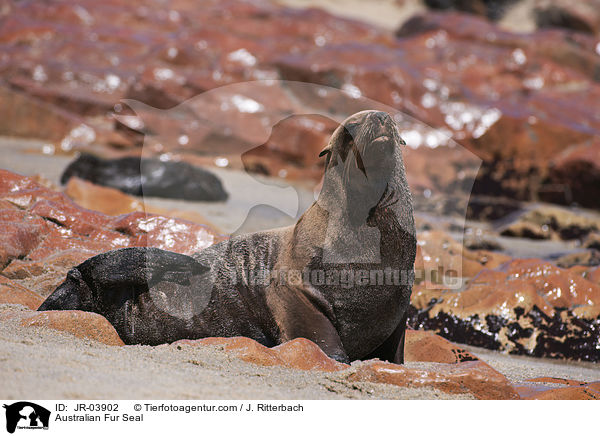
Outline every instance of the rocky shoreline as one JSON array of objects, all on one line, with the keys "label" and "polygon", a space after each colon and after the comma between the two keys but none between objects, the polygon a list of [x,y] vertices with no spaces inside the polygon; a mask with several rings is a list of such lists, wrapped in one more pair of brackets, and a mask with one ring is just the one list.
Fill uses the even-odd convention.
[{"label": "rocky shoreline", "polygon": [[[58,3],[8,2],[0,8],[0,194],[0,292],[1,348],[7,356],[0,366],[15,377],[0,394],[11,399],[39,384],[39,397],[58,395],[67,398],[118,397],[123,392],[116,382],[78,384],[65,368],[56,371],[64,386],[19,376],[19,363],[39,371],[36,352],[62,367],[75,355],[96,368],[101,379],[112,377],[135,386],[135,396],[239,398],[263,397],[273,379],[273,398],[368,398],[600,399],[600,123],[599,112],[600,24],[593,10],[558,2],[554,9],[542,0],[515,2],[446,2],[452,9],[440,12],[434,2],[405,1],[386,6],[408,11],[397,25],[375,25],[310,8],[296,9],[265,1],[207,1],[202,9],[192,0],[176,0],[168,10],[150,0],[132,4],[66,0]],[[246,338],[209,338],[153,347],[125,346],[110,324],[100,315],[75,311],[34,312],[70,269],[95,254],[121,247],[153,246],[189,255],[228,237],[234,231],[245,232],[292,224],[317,195],[324,162],[318,155],[340,118],[364,108],[384,109],[394,116],[408,145],[404,151],[408,180],[415,199],[418,246],[415,287],[412,294],[407,365],[401,366],[375,361],[355,362],[349,367],[330,360],[311,342],[298,339],[270,350]],[[136,197],[113,188],[109,180],[71,178],[61,185],[61,173],[83,152],[107,159],[154,159],[156,172],[185,167],[190,174],[212,173],[211,180],[219,189],[214,202],[192,201],[179,191],[167,199]],[[145,357],[155,362],[143,373],[146,380],[173,359],[177,379],[172,390],[161,384],[153,392],[112,367],[132,359],[141,371]],[[530,7],[534,21],[529,33],[509,31],[501,19],[520,5]],[[197,372],[208,388],[186,389],[183,379]],[[246,387],[236,394],[237,369]],[[220,391],[214,379],[227,379]],[[339,7],[328,1],[329,12]]]}]

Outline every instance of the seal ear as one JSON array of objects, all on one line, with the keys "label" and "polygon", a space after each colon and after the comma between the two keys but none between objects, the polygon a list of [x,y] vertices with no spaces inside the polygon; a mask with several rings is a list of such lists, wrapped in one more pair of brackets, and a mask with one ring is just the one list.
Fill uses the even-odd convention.
[{"label": "seal ear", "polygon": [[331,145],[329,144],[319,153],[319,157],[321,157],[327,154],[329,154],[330,155],[332,151]]},{"label": "seal ear", "polygon": [[325,164],[325,168],[328,168],[329,164],[331,160],[332,152],[332,148],[331,144],[329,144],[319,153],[319,157],[327,156],[326,159]]}]

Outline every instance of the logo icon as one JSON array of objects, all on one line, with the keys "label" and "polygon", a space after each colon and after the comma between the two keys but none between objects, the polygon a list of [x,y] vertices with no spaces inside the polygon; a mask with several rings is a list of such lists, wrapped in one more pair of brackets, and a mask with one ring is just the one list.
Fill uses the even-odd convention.
[{"label": "logo icon", "polygon": [[31,402],[22,401],[7,405],[2,405],[6,410],[6,428],[9,433],[14,433],[16,429],[48,429],[50,416],[51,412],[43,407]]}]

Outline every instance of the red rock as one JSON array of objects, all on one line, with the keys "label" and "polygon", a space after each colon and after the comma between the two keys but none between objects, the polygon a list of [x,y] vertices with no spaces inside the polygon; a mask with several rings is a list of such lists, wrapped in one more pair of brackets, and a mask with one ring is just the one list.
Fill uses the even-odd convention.
[{"label": "red rock", "polygon": [[13,304],[20,304],[34,310],[38,308],[43,301],[43,298],[39,295],[5,277],[0,274],[0,304],[8,303]]},{"label": "red rock", "polygon": [[207,225],[202,225],[183,220],[139,212],[113,217],[79,207],[64,195],[39,184],[32,179],[0,170],[0,223],[5,230],[0,235],[0,258],[3,275],[44,296],[52,292],[64,279],[66,272],[86,259],[100,253],[119,248],[148,245],[185,254],[191,254],[225,238]]},{"label": "red rock", "polygon": [[24,93],[0,86],[0,134],[5,135],[33,138],[33,137],[51,141],[59,142],[73,129],[85,122],[76,116],[51,104],[45,103],[29,96]]},{"label": "red rock", "polygon": [[566,197],[558,195],[552,197],[548,193],[543,200],[569,204],[575,202],[585,207],[597,208],[600,195],[600,140],[597,139],[569,147],[551,160],[550,165],[551,170],[548,176],[548,183],[564,187],[564,191],[568,194]]},{"label": "red rock", "polygon": [[20,324],[27,327],[45,327],[55,330],[67,332],[77,337],[82,338],[95,340],[108,345],[114,345],[119,346],[124,345],[113,326],[102,316],[96,313],[73,310],[67,310],[63,311],[48,311],[38,312],[33,316],[24,318]]},{"label": "red rock", "polygon": [[21,284],[31,289],[35,289],[39,295],[45,298],[53,292],[65,279],[66,272],[72,268],[98,253],[96,251],[73,248],[62,251],[59,251],[37,260],[29,259],[22,260],[18,259],[13,260],[2,272],[2,276],[17,281]]},{"label": "red rock", "polygon": [[[255,79],[289,79],[329,85],[388,104],[420,119],[406,121],[403,126],[415,144],[427,142],[433,138],[423,123],[443,129],[490,162],[497,153],[501,163],[490,167],[491,172],[526,175],[505,177],[498,186],[485,170],[481,177],[480,191],[516,192],[520,198],[536,194],[535,175],[528,175],[530,170],[547,172],[547,161],[566,146],[596,136],[600,128],[594,114],[600,90],[593,78],[598,65],[594,39],[559,31],[542,31],[529,36],[510,34],[476,17],[453,14],[430,13],[402,29],[399,39],[382,30],[315,10],[293,10],[264,2],[251,5],[241,1],[207,2],[200,8],[190,0],[180,0],[171,5],[171,18],[165,19],[152,5],[66,1],[57,4],[14,4],[0,32],[7,54],[0,62],[0,73],[11,78],[10,85],[36,100],[84,118],[97,141],[122,146],[141,138],[105,115],[123,97],[137,99],[160,109],[169,109],[201,93],[223,85]],[[297,172],[305,166],[313,178],[314,152],[324,133],[318,125],[291,121],[285,130],[291,132],[268,139],[271,126],[292,113],[314,113],[311,105],[326,109],[359,110],[360,99],[330,95],[320,96],[305,88],[260,82],[240,93],[226,88],[190,104],[185,111],[161,111],[162,123],[146,123],[146,143],[171,152],[208,150],[223,155],[264,144],[277,157],[252,157],[249,168],[302,177]],[[455,173],[430,166],[431,177],[413,173],[423,189],[444,188],[443,179]],[[86,135],[76,135],[70,127],[66,141],[86,147]],[[235,101],[248,98],[257,111],[240,110]],[[102,133],[102,127],[112,129],[125,138]],[[190,139],[182,145],[177,140],[183,133]],[[69,27],[69,38],[64,38],[63,27]]]},{"label": "red rock", "polygon": [[[430,110],[431,125],[439,125],[443,121],[435,118],[442,114],[458,141],[485,159],[473,192],[490,195],[504,195],[511,198],[532,199],[556,189],[552,181],[534,184],[537,180],[550,176],[549,161],[568,146],[597,136],[599,125],[592,113],[599,89],[595,84],[585,85],[593,76],[598,64],[594,39],[557,30],[537,32],[531,35],[510,34],[477,17],[453,13],[443,14],[430,13],[410,20],[399,32],[411,58],[407,63],[419,62],[431,80],[428,101],[434,103]],[[580,83],[582,88],[558,89],[559,83]],[[485,120],[481,124],[459,121],[463,118]],[[429,44],[432,48],[416,52],[416,46]],[[471,97],[465,98],[467,89]]]},{"label": "red rock", "polygon": [[427,362],[450,363],[456,363],[479,360],[476,356],[443,338],[429,331],[424,331],[407,329],[405,340],[405,362]]},{"label": "red rock", "polygon": [[[594,318],[600,314],[600,287],[582,278],[576,273],[556,267],[549,263],[534,259],[526,259],[513,261],[497,271],[484,271],[470,283],[468,288],[472,293],[469,298],[464,293],[461,299],[465,298],[463,305],[456,301],[458,307],[465,307],[474,304],[487,305],[482,299],[485,294],[489,295],[492,287],[495,297],[503,301],[496,307],[521,307],[528,311],[535,305],[548,316],[553,316],[555,308],[572,308],[576,314],[590,318]],[[504,297],[499,296],[504,292]]]},{"label": "red rock", "polygon": [[446,276],[450,278],[461,277],[473,277],[484,269],[497,267],[510,260],[509,256],[484,250],[469,250],[455,240],[447,233],[437,230],[419,232],[417,236],[418,242],[415,269],[417,273],[416,277],[418,282],[424,280],[439,283],[443,283],[442,277]]},{"label": "red rock", "polygon": [[300,167],[311,167],[323,162],[319,155],[322,150],[327,144],[332,133],[338,124],[327,118],[319,116],[298,116],[287,118],[276,124],[273,128],[270,136],[265,144],[250,151],[243,158],[247,156],[262,156],[266,158],[277,156]]},{"label": "red rock", "polygon": [[[529,35],[512,34],[481,18],[465,14],[429,12],[408,22],[395,37],[387,31],[315,10],[295,10],[264,2],[253,4],[235,0],[205,2],[201,9],[191,0],[179,0],[171,5],[168,16],[149,2],[123,3],[67,0],[57,4],[22,2],[13,4],[0,30],[4,53],[0,58],[0,75],[9,78],[10,91],[24,94],[31,102],[12,96],[14,114],[42,104],[40,135],[62,136],[67,147],[87,147],[90,141],[122,147],[141,142],[144,133],[145,152],[199,155],[233,157],[260,145],[271,153],[249,156],[248,168],[300,178],[317,177],[319,161],[313,152],[326,132],[317,124],[291,120],[282,124],[288,134],[275,132],[269,141],[271,127],[291,115],[322,113],[351,112],[378,104],[355,97],[359,94],[408,114],[400,124],[411,145],[440,145],[425,175],[417,171],[408,177],[422,190],[468,189],[468,182],[462,186],[460,159],[446,162],[439,155],[452,154],[450,136],[485,160],[474,189],[477,193],[523,199],[547,196],[553,201],[568,202],[568,190],[582,199],[596,198],[594,184],[557,183],[550,162],[568,147],[594,139],[600,132],[600,120],[596,117],[600,92],[596,76],[600,63],[596,51],[596,38],[563,30],[542,30]],[[107,114],[121,98],[135,99],[163,110],[140,109],[143,127],[125,127]],[[332,86],[343,92],[269,81],[249,82],[257,79],[288,79]],[[25,117],[20,117],[20,123],[5,122],[7,134],[20,129],[32,130]],[[79,123],[63,123],[62,112],[84,121],[86,129]],[[133,116],[121,103],[117,114]],[[581,181],[598,177],[586,169]],[[590,188],[589,193],[574,186]]]},{"label": "red rock", "polygon": [[600,266],[597,267],[592,269],[591,269],[588,274],[586,278],[596,284],[600,285]]},{"label": "red rock", "polygon": [[131,236],[130,242],[131,246],[151,246],[188,255],[199,251],[213,244],[226,239],[224,235],[219,234],[206,225],[202,225],[157,215],[151,215],[141,212],[134,212],[115,218],[112,223],[112,228],[120,233]]},{"label": "red rock", "polygon": [[309,340],[304,338],[296,338],[271,349],[276,352],[279,358],[284,362],[286,367],[305,370],[317,370],[329,372],[338,371],[347,368],[348,365],[338,362],[328,357],[316,344]]},{"label": "red rock", "polygon": [[426,369],[415,369],[405,366],[382,362],[375,360],[362,363],[355,371],[347,377],[352,381],[361,381],[392,384],[401,387],[416,388],[431,387],[450,394],[470,394],[479,399],[518,399],[517,394],[505,377],[486,364],[480,361],[471,361],[452,364],[436,363],[427,364]]},{"label": "red rock", "polygon": [[184,345],[192,346],[215,345],[223,346],[225,350],[234,352],[238,357],[247,362],[264,366],[281,366],[293,369],[305,370],[338,371],[348,367],[348,365],[340,363],[330,358],[314,343],[304,338],[298,338],[273,348],[268,348],[249,338],[244,337],[222,338],[211,338],[192,340],[183,340],[177,341],[171,344],[178,347]]},{"label": "red rock", "polygon": [[75,177],[69,179],[65,189],[65,194],[79,205],[84,208],[101,212],[105,214],[114,216],[137,211],[143,211],[144,207],[143,202],[116,189],[97,185],[82,179]]},{"label": "red rock", "polygon": [[284,362],[270,349],[249,338],[243,337],[225,338],[213,337],[194,340],[188,340],[186,339],[174,342],[172,345],[179,347],[183,345],[192,346],[199,346],[210,345],[223,346],[225,350],[232,351],[241,359],[247,362],[263,366],[273,366],[277,365],[284,366]]}]

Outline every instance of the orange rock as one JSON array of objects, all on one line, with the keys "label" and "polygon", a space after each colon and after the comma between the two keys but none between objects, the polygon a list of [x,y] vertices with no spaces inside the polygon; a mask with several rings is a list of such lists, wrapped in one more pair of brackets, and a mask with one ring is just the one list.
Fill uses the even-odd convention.
[{"label": "orange rock", "polygon": [[40,259],[35,259],[35,253],[32,260],[27,260],[15,259],[2,271],[2,275],[7,277],[30,289],[35,289],[40,296],[45,298],[53,292],[59,284],[63,282],[67,271],[98,253],[90,250],[81,250],[76,248],[72,248],[49,255]]},{"label": "orange rock", "polygon": [[396,386],[414,388],[431,387],[450,394],[471,394],[478,399],[518,399],[517,394],[507,379],[488,365],[480,361],[470,361],[453,364],[433,363],[427,365],[427,369],[415,369],[405,366],[372,360],[357,367],[356,371],[348,376],[349,380],[392,384]]},{"label": "orange rock", "polygon": [[594,283],[600,285],[600,266],[599,266],[592,269],[588,272],[587,278]]},{"label": "orange rock", "polygon": [[79,338],[92,339],[108,345],[120,346],[124,344],[114,328],[107,319],[98,314],[90,312],[85,312],[77,310],[66,310],[64,311],[47,311],[37,312],[32,316],[23,318],[20,325],[28,327],[44,327],[56,330],[70,333]]},{"label": "orange rock", "polygon": [[461,290],[445,290],[424,285],[416,286],[411,302],[416,311],[411,317],[410,324],[413,328],[436,331],[452,341],[521,354],[528,354],[536,356],[563,357],[595,361],[600,360],[600,354],[596,346],[598,339],[597,318],[600,314],[600,286],[582,277],[580,269],[563,269],[540,259],[516,259],[495,270],[483,270]]},{"label": "orange rock", "polygon": [[329,372],[341,370],[349,366],[329,358],[314,342],[302,338],[298,338],[280,345],[273,348],[268,348],[249,338],[243,337],[224,338],[218,337],[212,337],[193,340],[184,340],[176,341],[172,345],[178,346],[187,345],[191,346],[212,345],[223,346],[225,350],[234,352],[238,357],[247,362],[264,366],[281,366],[293,369],[306,370],[317,370]]},{"label": "orange rock", "polygon": [[419,232],[417,237],[418,241],[417,252],[415,263],[416,277],[417,281],[424,280],[442,284],[442,276],[455,277],[473,277],[482,270],[488,268],[495,268],[510,260],[510,256],[483,250],[469,250],[455,240],[447,233],[437,230]]},{"label": "orange rock", "polygon": [[[600,397],[596,398],[592,398],[599,389],[600,382],[588,384],[588,383],[575,380],[551,377],[540,377],[529,379],[514,386],[521,399],[600,399]],[[564,385],[558,387],[555,385]]]},{"label": "orange rock", "polygon": [[177,218],[193,222],[199,224],[209,225],[219,231],[219,230],[202,215],[196,212],[188,211],[168,210],[146,204],[141,200],[113,188],[97,185],[85,180],[75,177],[71,177],[68,182],[65,188],[65,194],[79,205],[85,208],[103,213],[107,215],[115,216],[135,212],[144,212]]},{"label": "orange rock", "polygon": [[280,345],[272,349],[285,364],[285,366],[292,368],[306,370],[317,370],[331,372],[341,370],[349,366],[330,358],[313,342],[304,338],[297,338]]},{"label": "orange rock", "polygon": [[0,276],[0,304],[5,303],[20,304],[34,310],[38,308],[43,301],[42,297],[34,292],[24,287],[1,275]]},{"label": "orange rock", "polygon": [[551,377],[538,377],[536,378],[529,379],[525,382],[540,383],[548,383],[563,384],[569,386],[579,386],[587,384],[580,381],[568,379],[559,378]]},{"label": "orange rock", "polygon": [[485,270],[472,280],[465,291],[447,299],[447,305],[453,307],[453,313],[459,314],[490,313],[502,315],[503,307],[508,308],[522,307],[527,312],[535,305],[548,316],[553,316],[555,308],[573,308],[574,313],[584,315],[588,318],[594,318],[600,315],[600,287],[585,279],[575,272],[557,267],[548,262],[537,259],[518,259],[497,270]]},{"label": "orange rock", "polygon": [[[595,382],[593,383],[582,383],[578,386],[571,384],[567,384],[567,387],[541,389],[536,392],[530,389],[527,393],[520,389],[519,394],[522,399],[535,400],[600,400],[600,382]],[[550,381],[557,379],[545,378],[551,380],[548,382],[561,383],[557,381]]]},{"label": "orange rock", "polygon": [[108,215],[119,215],[129,213],[135,211],[144,211],[143,202],[116,189],[97,185],[82,179],[75,177],[71,177],[68,182],[65,188],[65,194],[81,206],[87,209],[98,211]]},{"label": "orange rock", "polygon": [[192,346],[198,346],[211,345],[222,346],[227,351],[232,351],[241,359],[247,362],[263,366],[275,366],[277,365],[284,366],[284,364],[272,350],[247,337],[235,337],[231,338],[217,337],[210,337],[194,340],[190,340],[186,339],[177,341],[172,344],[178,347],[183,345]]},{"label": "orange rock", "polygon": [[450,363],[458,363],[468,361],[475,361],[479,359],[472,354],[438,335],[430,331],[426,331],[407,329],[405,340],[405,362],[427,362]]}]

